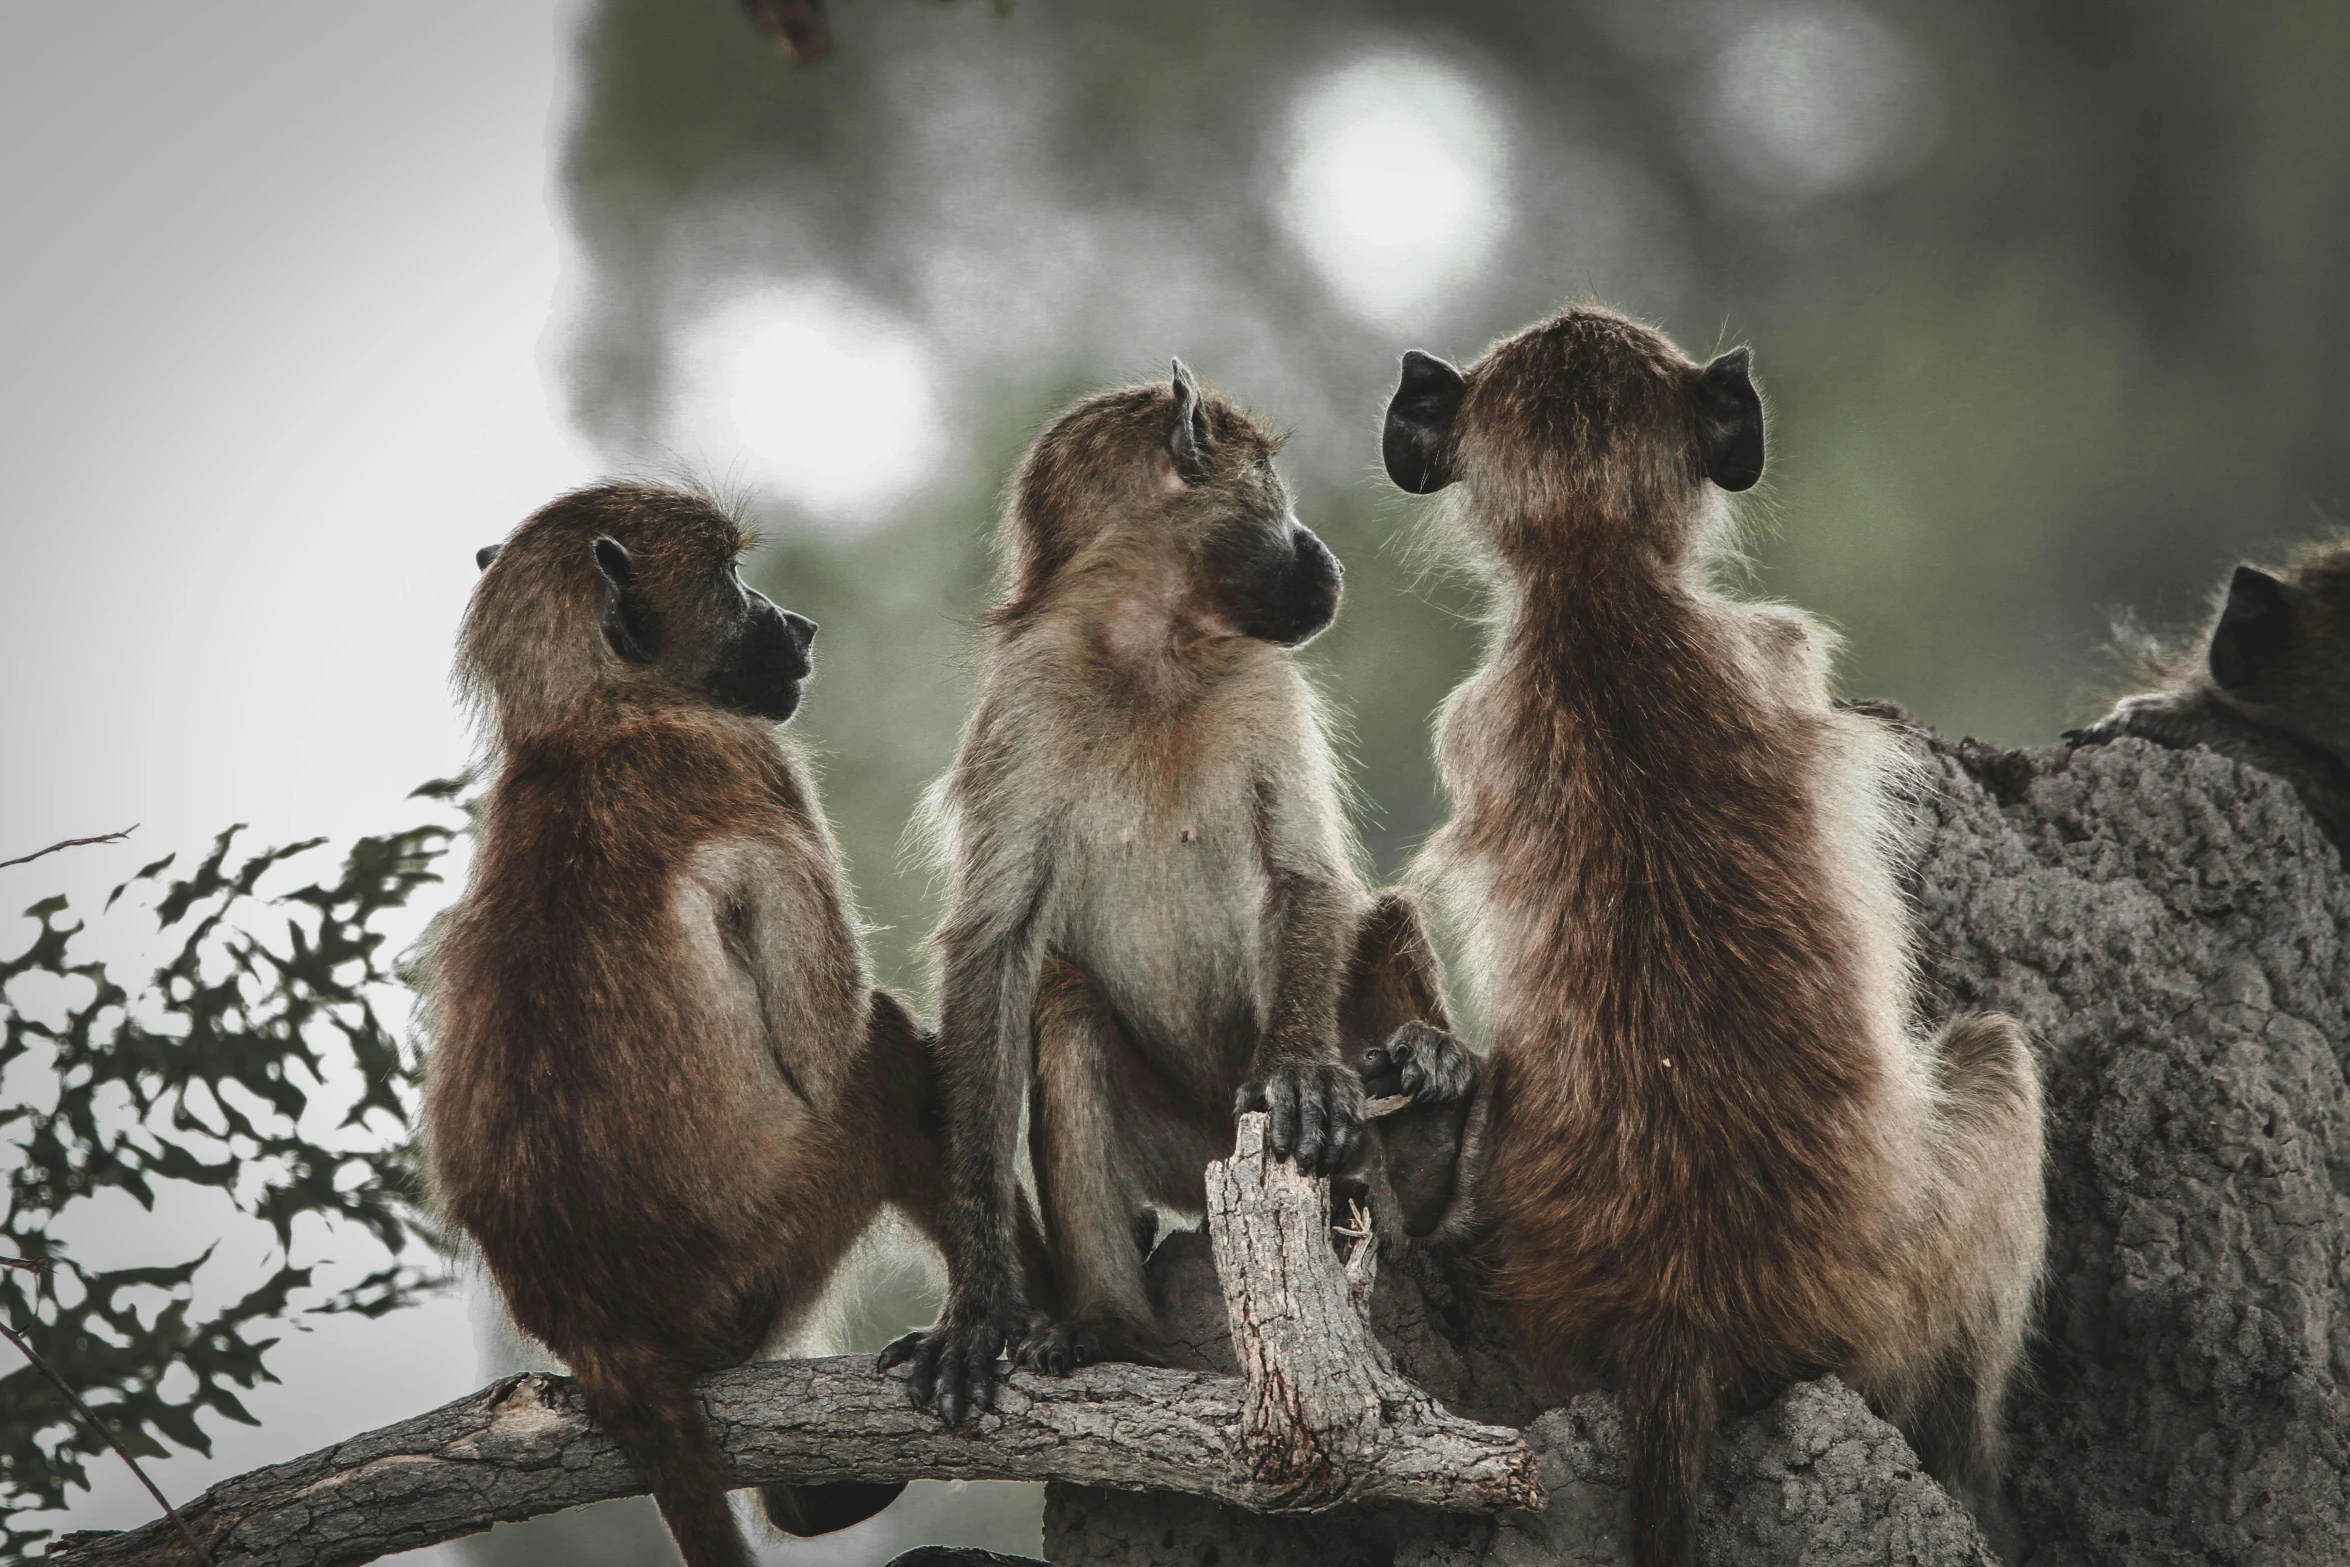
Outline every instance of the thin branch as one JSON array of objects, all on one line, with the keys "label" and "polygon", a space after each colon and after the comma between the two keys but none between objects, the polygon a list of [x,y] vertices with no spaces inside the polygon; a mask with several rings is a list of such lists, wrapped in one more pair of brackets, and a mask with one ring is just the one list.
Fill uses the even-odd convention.
[{"label": "thin branch", "polygon": [[26,855],[0,862],[0,868],[24,864],[67,848],[120,842],[141,825],[135,822],[131,827],[100,835],[62,840]]},{"label": "thin branch", "polygon": [[[140,1464],[78,1395],[74,1388],[41,1357],[24,1338],[6,1324],[0,1322],[0,1332],[66,1398],[85,1425],[113,1449],[166,1514],[180,1535],[203,1562],[212,1563],[212,1556]],[[0,1260],[12,1266],[40,1271],[48,1266],[45,1262],[11,1258]]]}]

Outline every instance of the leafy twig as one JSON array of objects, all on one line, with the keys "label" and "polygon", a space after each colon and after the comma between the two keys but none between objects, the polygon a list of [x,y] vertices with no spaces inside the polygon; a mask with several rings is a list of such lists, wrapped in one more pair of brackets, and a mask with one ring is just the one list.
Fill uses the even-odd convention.
[{"label": "leafy twig", "polygon": [[[208,1549],[196,1538],[183,1519],[139,1463],[80,1397],[73,1387],[40,1357],[27,1341],[4,1323],[0,1323],[0,1332],[68,1401],[86,1425],[114,1450],[167,1515],[190,1547],[203,1562],[211,1563],[214,1559]],[[9,1265],[40,1271],[46,1264],[20,1259],[0,1259]]]},{"label": "leafy twig", "polygon": [[137,830],[138,822],[130,827],[101,835],[61,840],[35,852],[0,862],[0,868],[24,864],[67,848],[118,842]]}]

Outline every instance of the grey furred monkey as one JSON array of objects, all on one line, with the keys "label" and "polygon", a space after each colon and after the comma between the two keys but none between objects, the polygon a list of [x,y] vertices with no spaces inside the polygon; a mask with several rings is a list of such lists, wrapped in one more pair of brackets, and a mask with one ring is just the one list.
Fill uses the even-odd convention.
[{"label": "grey furred monkey", "polygon": [[[1297,519],[1273,462],[1279,439],[1176,363],[1170,379],[1085,398],[1036,439],[1013,478],[1003,515],[1007,591],[989,618],[981,691],[933,813],[952,867],[950,906],[934,941],[943,984],[939,1056],[950,1160],[949,1291],[941,1322],[886,1349],[882,1369],[909,1364],[909,1396],[953,1424],[992,1402],[999,1353],[1056,1374],[1098,1358],[1156,1359],[1161,1344],[1142,1269],[1159,1213],[1200,1214],[1206,1163],[1229,1152],[1235,1108],[1268,1110],[1275,1152],[1316,1173],[1346,1168],[1361,1142],[1363,1088],[1342,1050],[1342,1015],[1382,1039],[1435,981],[1370,993],[1346,977],[1369,914],[1384,916],[1372,967],[1388,949],[1425,956],[1408,904],[1375,904],[1359,879],[1319,705],[1291,652],[1331,623],[1342,591],[1338,561]],[[1022,1290],[1016,1233],[1016,1174],[1023,1107],[1050,1265],[1044,1283]]]},{"label": "grey furred monkey", "polygon": [[[921,1126],[933,1087],[926,1041],[898,1000],[871,986],[832,839],[801,761],[775,730],[797,708],[815,627],[744,587],[735,568],[746,534],[703,496],[636,484],[606,484],[559,497],[478,558],[484,569],[463,623],[459,675],[483,712],[496,772],[482,806],[470,885],[435,936],[428,964],[426,1127],[432,1197],[473,1242],[518,1326],[560,1356],[577,1378],[589,1411],[648,1484],[688,1567],[747,1567],[752,1559],[728,1506],[729,1469],[691,1384],[701,1374],[749,1359],[806,1311],[881,1203],[892,1203],[935,1232],[944,1166]],[[880,1510],[900,1485],[766,1486],[769,1520],[797,1535],[843,1528]]]},{"label": "grey furred monkey", "polygon": [[2235,568],[2209,630],[2197,645],[2147,661],[2148,689],[2123,698],[2102,721],[2063,736],[2074,747],[2133,735],[2173,749],[2201,745],[2289,782],[2338,853],[2350,855],[2350,539],[2305,545],[2281,573],[2242,564]]}]

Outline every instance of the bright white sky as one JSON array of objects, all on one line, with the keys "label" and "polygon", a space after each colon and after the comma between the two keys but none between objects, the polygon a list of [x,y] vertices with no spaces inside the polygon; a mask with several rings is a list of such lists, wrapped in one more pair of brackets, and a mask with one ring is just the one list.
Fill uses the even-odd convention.
[{"label": "bright white sky", "polygon": [[[0,521],[1,859],[62,837],[143,823],[131,847],[87,849],[0,873],[0,908],[12,911],[57,888],[100,888],[170,847],[198,847],[226,822],[248,819],[264,838],[385,830],[417,819],[402,797],[420,779],[461,766],[467,745],[444,679],[454,623],[473,575],[472,550],[596,467],[550,408],[541,350],[560,278],[549,147],[570,36],[560,0],[413,0],[396,11],[289,0],[0,6],[0,469],[9,476]],[[454,1299],[375,1322],[332,1320],[277,1352],[283,1383],[250,1398],[261,1428],[225,1427],[212,1459],[178,1458],[153,1466],[172,1496],[467,1392],[478,1380],[464,1304]],[[120,1526],[153,1511],[110,1458],[75,1526]]]}]

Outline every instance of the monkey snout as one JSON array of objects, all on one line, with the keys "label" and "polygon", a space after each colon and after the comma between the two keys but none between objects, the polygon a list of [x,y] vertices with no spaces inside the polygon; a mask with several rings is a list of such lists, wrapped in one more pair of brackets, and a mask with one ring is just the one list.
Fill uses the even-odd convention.
[{"label": "monkey snout", "polygon": [[1296,546],[1300,570],[1309,580],[1326,581],[1328,590],[1334,599],[1342,589],[1344,574],[1343,564],[1315,534],[1301,526],[1296,530],[1297,542]]},{"label": "monkey snout", "polygon": [[1292,634],[1281,639],[1293,645],[1303,643],[1327,628],[1334,620],[1342,594],[1344,571],[1336,556],[1313,533],[1301,527],[1296,530],[1296,562],[1292,583]]},{"label": "monkey snout", "polygon": [[793,612],[777,609],[774,613],[782,632],[781,665],[788,678],[796,681],[807,678],[813,671],[811,647],[818,628],[815,622]]}]

